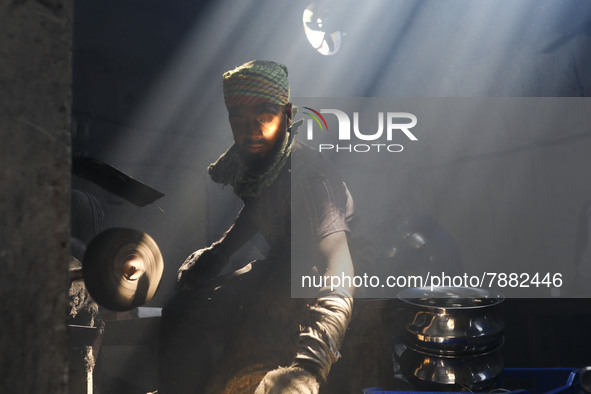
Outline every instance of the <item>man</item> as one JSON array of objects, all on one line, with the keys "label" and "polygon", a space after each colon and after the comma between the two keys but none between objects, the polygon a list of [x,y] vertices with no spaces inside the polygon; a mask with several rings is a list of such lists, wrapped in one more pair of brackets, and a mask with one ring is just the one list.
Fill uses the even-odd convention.
[{"label": "man", "polygon": [[[320,289],[315,300],[309,301],[290,298],[290,264],[299,264],[302,272],[339,276],[355,274],[346,239],[353,210],[352,199],[334,167],[320,153],[294,140],[298,124],[291,124],[295,109],[290,102],[287,67],[273,62],[256,60],[224,73],[224,95],[235,144],[208,168],[214,182],[231,185],[235,194],[244,201],[244,205],[230,229],[215,243],[190,255],[179,269],[177,295],[163,310],[159,359],[160,393],[218,392],[229,389],[227,381],[247,372],[255,364],[269,371],[258,385],[255,393],[316,393],[336,360],[352,311],[352,288]],[[253,262],[232,274],[216,277],[234,253],[260,230],[271,248],[265,260]],[[297,261],[291,261],[291,249],[296,250]]]}]

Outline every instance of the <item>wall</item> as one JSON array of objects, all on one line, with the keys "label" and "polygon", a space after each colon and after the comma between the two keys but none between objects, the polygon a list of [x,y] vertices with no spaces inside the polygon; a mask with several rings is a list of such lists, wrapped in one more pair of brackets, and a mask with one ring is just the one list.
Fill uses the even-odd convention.
[{"label": "wall", "polygon": [[25,1],[5,1],[0,7],[0,151],[0,264],[2,271],[0,278],[0,310],[2,314],[0,369],[0,393],[65,393],[67,384],[65,314],[65,297],[68,277],[69,237],[69,179],[71,76],[71,46],[72,0]]}]

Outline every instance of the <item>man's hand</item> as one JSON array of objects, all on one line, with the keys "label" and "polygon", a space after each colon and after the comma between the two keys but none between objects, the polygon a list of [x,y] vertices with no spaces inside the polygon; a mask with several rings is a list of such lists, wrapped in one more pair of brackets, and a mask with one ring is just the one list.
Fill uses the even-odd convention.
[{"label": "man's hand", "polygon": [[229,258],[216,247],[208,247],[194,252],[188,257],[178,270],[177,275],[177,282],[176,287],[177,291],[189,291],[205,283],[217,275],[228,262]]},{"label": "man's hand", "polygon": [[298,367],[291,366],[286,368],[281,367],[267,373],[253,394],[317,394],[319,390],[319,384],[316,378],[310,372]]}]

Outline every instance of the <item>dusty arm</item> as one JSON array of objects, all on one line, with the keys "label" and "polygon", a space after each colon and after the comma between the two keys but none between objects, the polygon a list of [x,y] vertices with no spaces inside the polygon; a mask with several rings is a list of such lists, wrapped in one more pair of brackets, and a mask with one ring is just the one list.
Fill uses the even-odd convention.
[{"label": "dusty arm", "polygon": [[[295,358],[291,365],[286,368],[279,368],[266,374],[254,394],[265,394],[293,392],[314,394],[318,393],[320,383],[326,380],[332,365],[340,356],[339,350],[345,335],[351,316],[353,303],[352,294],[353,288],[341,288],[335,289],[325,288],[320,290],[318,297],[310,307],[307,322],[303,324],[298,340],[298,346]],[[349,252],[346,235],[343,230],[329,235],[321,240],[318,246],[320,252],[327,264],[326,275],[348,275],[352,277],[354,273],[353,266]]]}]

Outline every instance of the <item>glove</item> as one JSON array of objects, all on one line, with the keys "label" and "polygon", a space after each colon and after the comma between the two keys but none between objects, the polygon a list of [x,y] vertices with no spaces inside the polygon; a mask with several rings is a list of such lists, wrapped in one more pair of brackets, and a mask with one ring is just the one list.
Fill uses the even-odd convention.
[{"label": "glove", "polygon": [[257,388],[254,394],[317,394],[321,383],[325,382],[333,363],[337,361],[340,357],[339,349],[344,338],[351,316],[353,303],[352,296],[344,289],[332,290],[325,288],[320,291],[319,296],[309,310],[308,322],[301,326],[296,356],[290,367],[276,369],[267,373]]},{"label": "glove", "polygon": [[319,391],[319,384],[315,376],[309,372],[299,367],[292,366],[287,368],[281,367],[269,372],[265,375],[263,379],[257,387],[254,394],[317,394]]},{"label": "glove", "polygon": [[351,318],[353,303],[352,296],[344,289],[336,289],[332,291],[328,288],[323,288],[315,302],[309,309],[309,321],[301,327],[299,336],[297,353],[292,366],[304,369],[316,376],[319,382],[325,382],[332,365],[341,357],[339,350]]},{"label": "glove", "polygon": [[216,276],[229,261],[229,257],[223,253],[217,245],[198,250],[189,255],[188,257],[178,270],[176,288],[177,291],[189,291],[202,285]]}]

